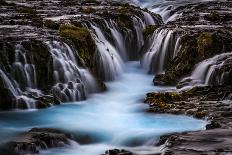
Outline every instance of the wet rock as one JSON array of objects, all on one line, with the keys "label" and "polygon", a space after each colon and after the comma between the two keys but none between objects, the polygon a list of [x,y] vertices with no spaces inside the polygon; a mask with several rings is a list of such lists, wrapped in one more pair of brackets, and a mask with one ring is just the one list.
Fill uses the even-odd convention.
[{"label": "wet rock", "polygon": [[188,132],[180,134],[173,134],[175,135],[169,137],[166,143],[167,147],[167,148],[164,154],[176,154],[174,155],[184,154],[195,155],[196,153],[199,154],[231,154],[232,152],[231,146],[232,142],[231,139],[232,131],[229,129],[216,129],[214,130],[210,130],[195,132]]},{"label": "wet rock", "polygon": [[[157,146],[165,144],[165,149],[164,154],[188,154],[193,155],[197,153],[204,154],[212,154],[216,153],[220,154],[231,154],[232,152],[230,145],[232,144],[231,137],[232,133],[231,132],[232,123],[231,125],[232,117],[231,116],[232,106],[232,101],[224,97],[228,95],[227,91],[231,90],[231,86],[202,86],[200,87],[194,87],[190,89],[176,92],[151,93],[147,94],[146,101],[150,106],[150,112],[160,113],[183,114],[190,115],[195,117],[199,119],[206,119],[210,121],[210,123],[206,125],[206,130],[193,132],[177,133],[161,136],[160,140],[158,141]],[[157,106],[161,101],[166,103],[169,108],[157,108]],[[173,95],[176,96],[176,93],[178,97],[169,97]]]},{"label": "wet rock", "polygon": [[133,155],[133,153],[125,150],[121,150],[116,149],[112,150],[105,151],[105,154],[102,155]]},{"label": "wet rock", "polygon": [[50,148],[63,147],[67,145],[70,145],[71,136],[59,130],[48,128],[34,128],[29,131],[20,135],[19,135],[11,140],[5,144],[0,148],[0,152],[5,153],[7,152],[11,154],[36,154],[40,153],[41,150],[49,149]]}]

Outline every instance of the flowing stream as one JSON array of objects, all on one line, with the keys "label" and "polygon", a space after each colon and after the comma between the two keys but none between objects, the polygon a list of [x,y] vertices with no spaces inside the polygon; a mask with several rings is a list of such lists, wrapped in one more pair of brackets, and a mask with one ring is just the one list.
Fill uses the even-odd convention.
[{"label": "flowing stream", "polygon": [[141,69],[139,62],[129,62],[125,64],[123,73],[113,82],[107,82],[108,91],[104,93],[95,94],[89,97],[86,101],[67,103],[49,108],[44,110],[25,111],[5,112],[0,112],[0,126],[1,130],[0,135],[0,143],[6,141],[15,134],[26,131],[34,127],[48,127],[61,129],[69,132],[77,138],[78,143],[73,142],[73,144],[64,148],[50,150],[42,152],[42,154],[51,155],[49,154],[68,155],[99,155],[108,149],[119,148],[123,148],[141,154],[151,154],[157,152],[159,152],[162,147],[154,147],[154,145],[160,136],[167,133],[197,130],[205,129],[206,121],[194,119],[193,117],[169,115],[151,114],[145,112],[148,107],[143,101],[145,93],[153,91],[160,91],[174,89],[169,87],[156,87],[152,85],[152,76],[145,73],[147,72]]}]

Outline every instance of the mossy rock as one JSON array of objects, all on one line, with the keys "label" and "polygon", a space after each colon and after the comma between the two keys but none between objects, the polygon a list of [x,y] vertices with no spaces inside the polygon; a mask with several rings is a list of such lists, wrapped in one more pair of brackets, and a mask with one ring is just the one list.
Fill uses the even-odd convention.
[{"label": "mossy rock", "polygon": [[204,57],[206,50],[208,50],[212,48],[213,46],[213,41],[212,34],[211,34],[208,32],[204,32],[202,33],[201,33],[197,40],[197,50],[199,55],[203,57]]},{"label": "mossy rock", "polygon": [[207,15],[206,14],[204,18],[210,21],[219,21],[220,19],[220,14],[219,16],[218,12],[214,11],[212,12],[211,13]]},{"label": "mossy rock", "polygon": [[97,10],[95,8],[91,7],[85,7],[87,8],[82,8],[80,11],[83,13],[88,14],[95,13]]},{"label": "mossy rock", "polygon": [[181,101],[182,100],[182,96],[178,93],[174,92],[167,92],[163,93],[153,93],[147,94],[146,100],[145,101],[146,103],[150,103],[158,107],[163,110],[168,109],[172,108],[171,107],[171,103],[172,104],[177,101]]},{"label": "mossy rock", "polygon": [[200,119],[204,119],[202,118],[206,117],[206,112],[202,111],[198,111],[194,113],[194,117]]},{"label": "mossy rock", "polygon": [[92,38],[91,34],[88,29],[74,26],[74,25],[69,24],[67,25],[61,25],[59,31],[61,36],[65,38],[69,39],[75,44],[76,48],[78,51],[79,55],[85,62],[88,67],[93,70],[94,68],[93,61],[94,63],[94,56],[96,49],[96,45],[93,39]]},{"label": "mossy rock", "polygon": [[45,22],[44,20],[44,26],[50,29],[57,30],[58,30],[60,25],[54,21],[50,20],[46,20]]},{"label": "mossy rock", "polygon": [[146,39],[156,31],[159,26],[155,25],[147,25],[144,30],[143,33],[144,38]]}]

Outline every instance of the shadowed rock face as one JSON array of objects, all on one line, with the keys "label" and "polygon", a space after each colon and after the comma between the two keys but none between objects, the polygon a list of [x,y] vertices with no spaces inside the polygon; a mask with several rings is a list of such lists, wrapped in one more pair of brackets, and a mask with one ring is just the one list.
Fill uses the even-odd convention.
[{"label": "shadowed rock face", "polygon": [[3,154],[39,154],[41,150],[45,150],[50,148],[63,147],[71,144],[71,139],[70,135],[66,134],[61,131],[55,129],[43,128],[34,128],[29,131],[20,135],[19,135],[0,147],[0,153]]}]

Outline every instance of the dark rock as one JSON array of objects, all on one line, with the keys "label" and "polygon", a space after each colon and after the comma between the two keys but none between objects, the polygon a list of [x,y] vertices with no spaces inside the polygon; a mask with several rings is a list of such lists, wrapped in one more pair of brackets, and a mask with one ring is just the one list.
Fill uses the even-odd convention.
[{"label": "dark rock", "polygon": [[102,155],[133,155],[133,153],[125,150],[121,150],[116,149],[112,150],[105,151],[105,154]]},{"label": "dark rock", "polygon": [[34,128],[27,132],[22,134],[16,137],[5,144],[1,147],[0,152],[8,152],[11,154],[37,154],[41,152],[39,151],[46,149],[59,147],[63,147],[67,145],[69,145],[71,137],[71,136],[59,130],[47,128]]}]

